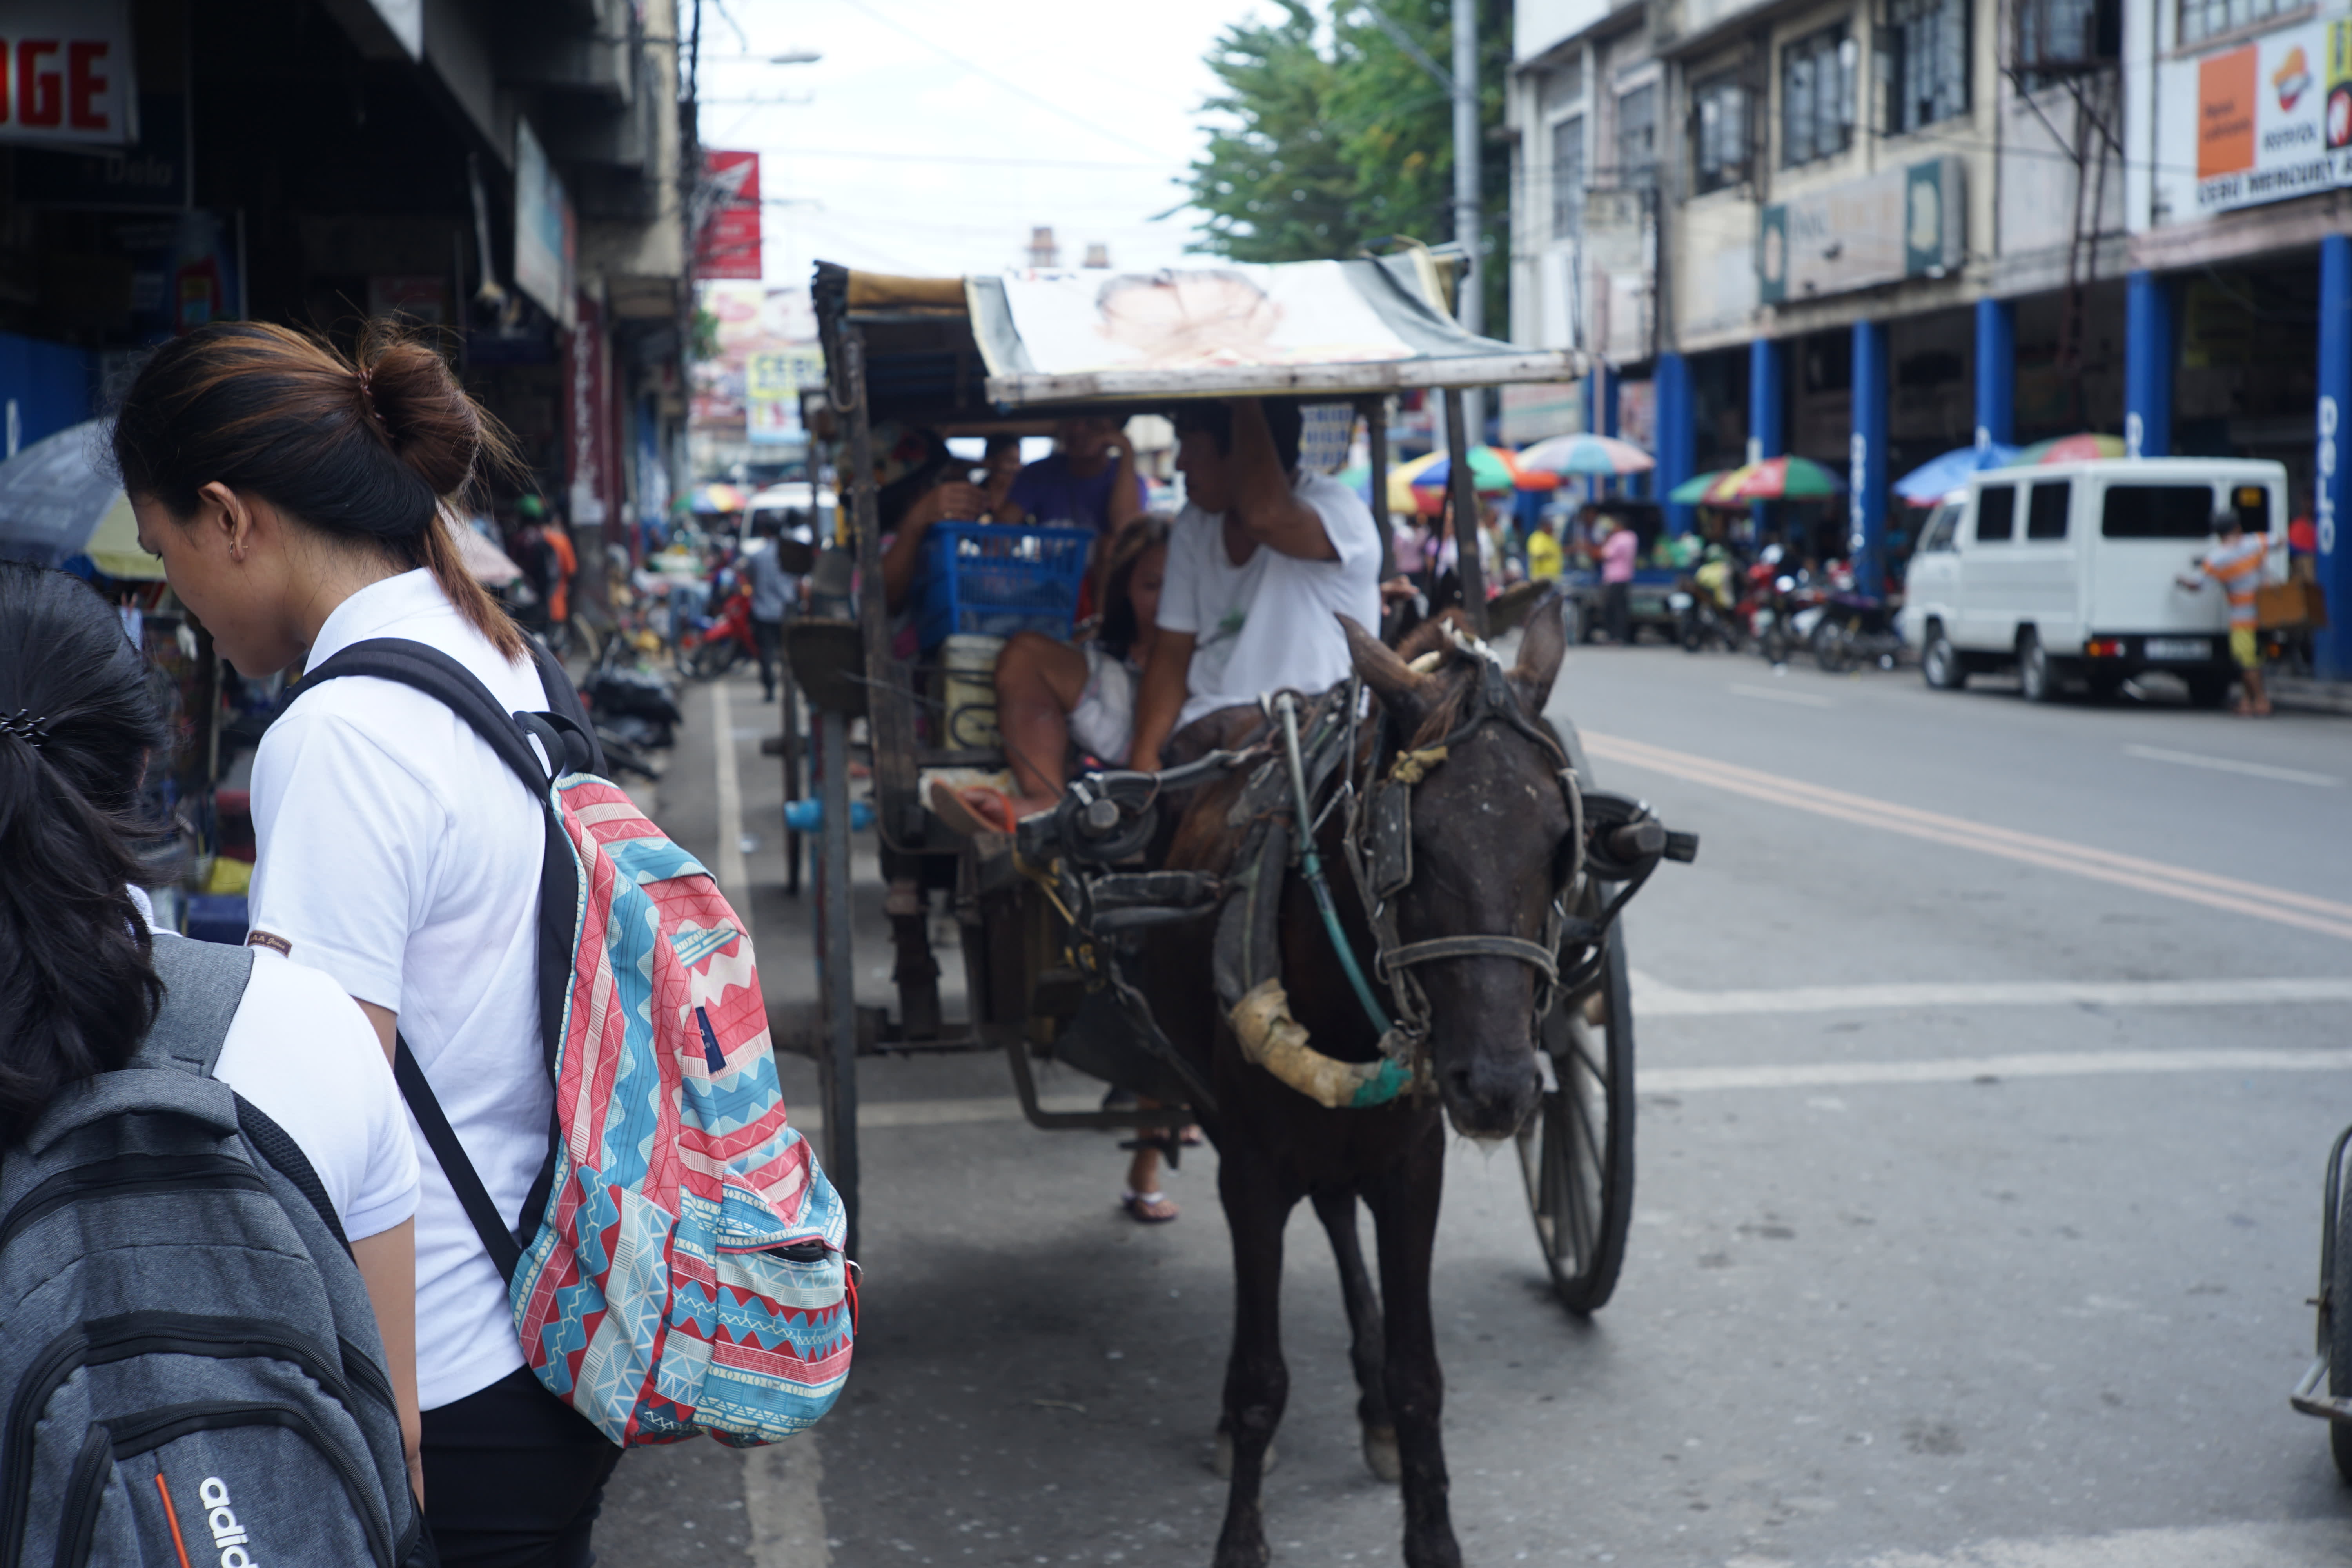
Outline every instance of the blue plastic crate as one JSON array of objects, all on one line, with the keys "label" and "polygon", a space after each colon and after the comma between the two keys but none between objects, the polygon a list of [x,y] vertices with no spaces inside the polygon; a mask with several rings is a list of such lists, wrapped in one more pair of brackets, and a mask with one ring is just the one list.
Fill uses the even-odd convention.
[{"label": "blue plastic crate", "polygon": [[1070,636],[1094,532],[1084,529],[1013,526],[966,522],[941,522],[932,525],[924,541],[918,638],[926,650],[952,635],[1009,636],[1024,629],[1066,638]]}]

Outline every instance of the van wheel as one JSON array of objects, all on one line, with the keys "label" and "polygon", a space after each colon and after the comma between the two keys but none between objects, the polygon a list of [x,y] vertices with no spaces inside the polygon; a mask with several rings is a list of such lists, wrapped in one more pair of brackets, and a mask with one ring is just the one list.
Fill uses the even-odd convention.
[{"label": "van wheel", "polygon": [[1967,671],[1940,623],[1930,623],[1921,659],[1922,676],[1927,687],[1937,690],[1958,690],[1966,688]]},{"label": "van wheel", "polygon": [[2033,632],[2029,630],[2021,634],[2017,653],[2021,692],[2027,701],[2047,704],[2058,696],[2056,675],[2046,651]]}]

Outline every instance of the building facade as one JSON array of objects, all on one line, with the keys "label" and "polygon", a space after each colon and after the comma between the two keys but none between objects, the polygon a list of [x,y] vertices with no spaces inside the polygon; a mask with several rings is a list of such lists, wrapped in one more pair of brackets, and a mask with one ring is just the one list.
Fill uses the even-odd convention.
[{"label": "building facade", "polygon": [[[1817,547],[1891,565],[1906,552],[1910,514],[1889,497],[1894,477],[1950,447],[2101,430],[2140,455],[2246,455],[2284,462],[2294,511],[2317,524],[2322,577],[2337,605],[2352,605],[2352,556],[2336,549],[2344,480],[2336,444],[2352,371],[2352,15],[2331,0],[1520,0],[1510,110],[1520,174],[1514,231],[1514,332],[1526,342],[1588,347],[1606,368],[1531,417],[1606,429],[1629,395],[1653,408],[1661,484],[1752,458],[1796,452],[1846,473],[1853,489]],[[2321,663],[2343,674],[2352,643],[2322,641]],[[1629,233],[1632,186],[1648,207],[1643,233]]]},{"label": "building facade", "polygon": [[[578,529],[615,528],[667,497],[681,458],[685,397],[679,365],[688,274],[682,168],[692,105],[681,103],[677,0],[76,0],[89,37],[58,50],[60,113],[51,124],[36,110],[0,116],[0,393],[7,451],[104,411],[110,388],[149,346],[215,319],[248,318],[307,326],[347,342],[369,316],[398,315],[436,331],[469,386],[515,435],[530,473],[519,482],[558,501]],[[57,14],[35,0],[0,0],[0,37],[26,37],[12,12]]]}]

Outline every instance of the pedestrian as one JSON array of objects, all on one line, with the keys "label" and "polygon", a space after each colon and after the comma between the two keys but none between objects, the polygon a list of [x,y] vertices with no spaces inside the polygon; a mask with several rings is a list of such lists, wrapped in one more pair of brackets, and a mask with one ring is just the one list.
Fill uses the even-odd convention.
[{"label": "pedestrian", "polygon": [[2257,627],[2257,591],[2263,580],[2267,537],[2246,534],[2242,519],[2233,507],[2216,510],[2212,526],[2218,543],[2193,563],[2199,575],[2176,578],[2183,588],[2200,592],[2208,578],[2221,584],[2228,601],[2231,655],[2240,669],[2244,692],[2232,710],[2245,716],[2266,716],[2272,711],[2264,687]]},{"label": "pedestrian", "polygon": [[[131,384],[114,428],[113,448],[144,547],[162,557],[170,585],[242,674],[265,675],[381,637],[424,642],[464,666],[509,711],[554,707],[519,629],[462,568],[445,516],[446,500],[511,460],[506,438],[430,347],[372,323],[354,355],[273,324],[221,321],[158,348]],[[532,1224],[525,1201],[549,1156],[553,1090],[541,1053],[537,915],[547,810],[466,723],[436,700],[399,684],[355,676],[299,694],[263,737],[253,765],[252,803],[257,853],[248,942],[328,973],[362,1006],[387,1057],[403,1037],[504,1218]],[[425,1184],[416,1220],[417,1364],[427,1517],[444,1564],[570,1568],[591,1563],[591,1526],[620,1451],[527,1371],[504,1280],[419,1134]]]},{"label": "pedestrian", "polygon": [[1634,574],[1639,542],[1637,533],[1631,524],[1620,519],[1604,518],[1600,525],[1607,531],[1601,546],[1601,573],[1603,593],[1604,623],[1611,640],[1621,647],[1630,645],[1633,637],[1630,619],[1630,586]]},{"label": "pedestrian", "polygon": [[[153,695],[151,669],[126,637],[116,611],[77,578],[21,564],[0,562],[0,864],[9,868],[0,887],[0,1149],[17,1144],[55,1096],[83,1079],[123,1068],[157,1022],[194,999],[168,995],[156,970],[156,944],[185,940],[154,934],[135,846],[154,837],[158,825],[140,813],[142,775],[169,755],[171,738]],[[373,1305],[397,1405],[412,1487],[420,1489],[415,1338],[415,1223],[420,1173],[391,1072],[364,1016],[327,975],[257,952],[211,1072],[259,1109],[300,1148],[335,1209]],[[274,1303],[254,1301],[253,1317],[270,1318]],[[220,1194],[227,1213],[241,1194]]]},{"label": "pedestrian", "polygon": [[[765,702],[775,701],[778,672],[782,669],[782,637],[784,624],[798,606],[803,576],[784,570],[780,545],[786,531],[771,514],[761,514],[758,528],[760,539],[746,565],[751,586],[751,616]],[[806,526],[804,515],[795,510],[786,516],[790,531]]]}]

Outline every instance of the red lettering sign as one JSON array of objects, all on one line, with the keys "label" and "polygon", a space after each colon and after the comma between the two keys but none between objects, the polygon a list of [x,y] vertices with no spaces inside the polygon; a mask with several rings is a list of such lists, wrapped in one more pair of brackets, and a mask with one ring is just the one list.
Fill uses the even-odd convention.
[{"label": "red lettering sign", "polygon": [[56,127],[61,123],[63,97],[61,78],[55,69],[41,69],[41,56],[57,54],[60,46],[57,39],[26,39],[17,46],[17,70],[18,123],[27,127]]},{"label": "red lettering sign", "polygon": [[110,46],[103,41],[76,40],[68,45],[68,122],[76,129],[100,131],[110,129],[108,116],[92,103],[93,99],[106,93],[110,85],[109,79],[93,68],[106,58]]}]

